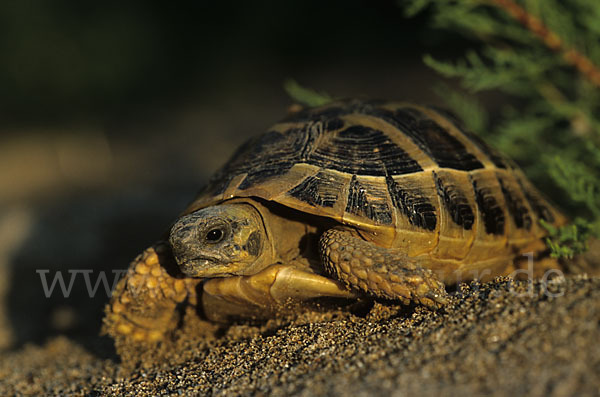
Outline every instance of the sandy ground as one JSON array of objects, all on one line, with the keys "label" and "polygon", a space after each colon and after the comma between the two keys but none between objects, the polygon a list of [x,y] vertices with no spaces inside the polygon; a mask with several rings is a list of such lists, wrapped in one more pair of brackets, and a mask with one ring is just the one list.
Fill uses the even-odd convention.
[{"label": "sandy ground", "polygon": [[53,337],[42,345],[29,344],[4,354],[0,360],[0,394],[161,395],[209,394],[214,395],[396,395],[524,395],[542,396],[599,395],[600,384],[600,279],[577,277],[546,285],[512,284],[506,280],[498,280],[494,283],[463,285],[446,309],[436,312],[420,307],[402,308],[378,304],[365,315],[329,315],[299,319],[287,324],[273,324],[262,326],[235,325],[212,337],[198,337],[197,325],[184,327],[173,341],[149,351],[127,352],[138,363],[122,362],[114,355],[103,358],[97,353],[109,345],[109,341],[97,339],[93,348],[84,348],[81,343],[64,336]]}]

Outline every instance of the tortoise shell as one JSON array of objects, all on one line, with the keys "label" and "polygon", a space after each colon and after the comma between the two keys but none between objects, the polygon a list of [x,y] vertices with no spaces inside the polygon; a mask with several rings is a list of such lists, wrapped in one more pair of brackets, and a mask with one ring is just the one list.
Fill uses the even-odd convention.
[{"label": "tortoise shell", "polygon": [[246,142],[214,176],[188,209],[187,213],[234,198],[250,197],[281,204],[292,209],[335,220],[343,224],[353,226],[369,239],[385,247],[403,247],[410,257],[428,253],[438,258],[475,262],[520,251],[547,233],[539,224],[539,218],[551,224],[562,224],[566,219],[548,203],[511,161],[462,128],[459,121],[446,111],[408,103],[347,100],[304,110],[291,115],[261,135]]}]

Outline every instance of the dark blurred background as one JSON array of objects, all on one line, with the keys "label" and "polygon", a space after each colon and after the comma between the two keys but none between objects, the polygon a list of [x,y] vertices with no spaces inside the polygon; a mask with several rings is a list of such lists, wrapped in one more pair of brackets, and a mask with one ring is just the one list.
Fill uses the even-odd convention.
[{"label": "dark blurred background", "polygon": [[282,87],[287,78],[337,97],[362,97],[400,99],[439,104],[432,90],[439,78],[420,61],[425,52],[444,58],[460,51],[465,45],[458,36],[425,28],[427,15],[408,20],[393,0],[221,2],[180,1],[167,6],[165,2],[144,0],[91,2],[58,0],[0,2],[0,349],[16,348],[27,342],[41,343],[51,335],[68,334],[101,355],[108,343],[97,338],[103,307],[108,299],[102,285],[91,299],[81,274],[77,274],[69,298],[64,298],[57,283],[50,299],[45,297],[38,269],[50,270],[46,277],[49,286],[59,271],[68,287],[73,269],[91,269],[94,285],[100,272],[126,268],[131,259],[160,235],[208,177],[245,138],[261,132],[284,115],[291,102]]}]

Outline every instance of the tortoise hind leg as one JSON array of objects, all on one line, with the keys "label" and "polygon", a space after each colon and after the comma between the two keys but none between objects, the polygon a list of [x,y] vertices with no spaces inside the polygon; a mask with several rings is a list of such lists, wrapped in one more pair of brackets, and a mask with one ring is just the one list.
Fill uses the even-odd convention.
[{"label": "tortoise hind leg", "polygon": [[325,232],[320,239],[321,254],[324,265],[329,272],[348,285],[379,297],[402,300],[405,304],[413,299],[429,307],[439,307],[447,302],[444,284],[438,280],[432,271],[421,266],[412,258],[396,250],[383,248],[358,237],[350,230],[334,228]]}]

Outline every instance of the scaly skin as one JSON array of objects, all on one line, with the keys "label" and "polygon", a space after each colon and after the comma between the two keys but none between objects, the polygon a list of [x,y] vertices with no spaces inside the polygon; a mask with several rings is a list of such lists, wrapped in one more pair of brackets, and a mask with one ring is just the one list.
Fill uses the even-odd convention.
[{"label": "scaly skin", "polygon": [[119,281],[110,302],[105,309],[103,332],[118,340],[123,340],[135,342],[154,342],[162,339],[166,333],[176,328],[179,319],[176,306],[187,298],[190,304],[197,304],[196,288],[201,279],[173,277],[166,271],[175,267],[169,247],[165,242],[157,242],[137,257],[131,264],[124,278]]},{"label": "scaly skin", "polygon": [[332,229],[325,232],[320,239],[322,259],[327,270],[336,278],[343,281],[349,286],[383,298],[398,299],[407,305],[412,299],[430,307],[440,307],[447,301],[444,284],[436,278],[432,271],[410,261],[406,256],[399,252],[381,247],[355,236],[349,231],[341,229]]},{"label": "scaly skin", "polygon": [[[176,265],[167,242],[159,242],[146,250],[133,261],[125,277],[118,282],[110,304],[106,306],[103,331],[115,339],[117,344],[146,343],[159,341],[178,326],[180,317],[177,305],[185,301],[196,307],[200,298],[196,292],[203,279],[186,277],[179,278],[170,274],[178,274]],[[446,302],[444,286],[431,271],[408,261],[406,256],[396,251],[383,248],[354,236],[350,231],[333,229],[324,233],[320,241],[323,263],[330,274],[350,287],[364,291],[368,294],[391,299],[398,299],[405,303],[415,300],[430,307],[439,307]],[[301,301],[323,296],[352,298],[357,296],[333,280],[302,271],[291,266],[274,265],[253,276],[239,276],[212,280],[204,286],[203,294],[215,297],[210,308],[205,308],[209,317],[228,308],[217,304],[221,299],[241,305],[241,309],[260,308],[264,311],[273,305],[280,306],[290,298],[295,298]]]}]

